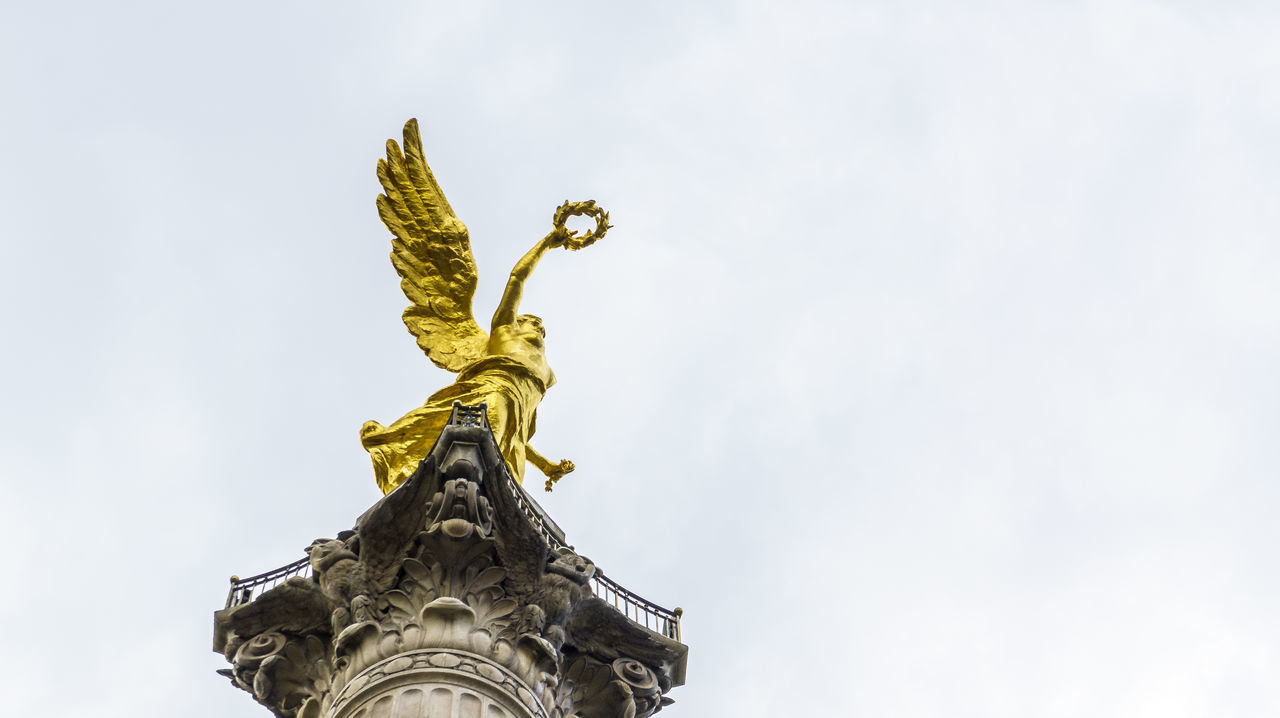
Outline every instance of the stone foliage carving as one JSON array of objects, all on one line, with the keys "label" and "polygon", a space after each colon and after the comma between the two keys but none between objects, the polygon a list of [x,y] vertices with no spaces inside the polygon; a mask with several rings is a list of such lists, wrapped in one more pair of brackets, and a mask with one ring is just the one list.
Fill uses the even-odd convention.
[{"label": "stone foliage carving", "polygon": [[596,570],[593,563],[567,547],[553,550],[518,504],[500,454],[486,428],[450,426],[414,475],[360,518],[354,531],[313,542],[307,550],[315,574],[309,579],[292,579],[249,603],[216,613],[216,647],[233,665],[222,673],[283,718],[344,718],[360,715],[377,702],[379,716],[426,716],[430,702],[451,701],[457,710],[492,710],[491,714],[553,718],[644,718],[670,701],[663,694],[683,680],[684,645],[634,625],[618,611],[591,595],[588,584]]}]

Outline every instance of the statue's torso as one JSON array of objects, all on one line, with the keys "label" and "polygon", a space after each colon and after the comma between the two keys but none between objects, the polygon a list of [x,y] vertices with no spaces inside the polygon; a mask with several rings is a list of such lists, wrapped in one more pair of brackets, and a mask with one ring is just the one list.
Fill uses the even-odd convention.
[{"label": "statue's torso", "polygon": [[554,384],[554,375],[545,359],[545,350],[541,334],[533,331],[524,331],[514,326],[500,326],[494,328],[487,347],[489,355],[507,357],[526,367],[528,371],[542,381],[544,390]]},{"label": "statue's torso", "polygon": [[546,361],[540,333],[521,332],[517,328],[499,327],[490,338],[487,355],[462,368],[454,382],[431,395],[423,405],[387,427],[369,421],[362,431],[362,442],[374,458],[375,475],[384,492],[388,492],[409,476],[429,450],[450,416],[454,402],[469,405],[485,404],[491,429],[517,481],[522,481],[525,461],[525,445],[535,431],[535,411],[547,389],[554,381],[554,375]]}]

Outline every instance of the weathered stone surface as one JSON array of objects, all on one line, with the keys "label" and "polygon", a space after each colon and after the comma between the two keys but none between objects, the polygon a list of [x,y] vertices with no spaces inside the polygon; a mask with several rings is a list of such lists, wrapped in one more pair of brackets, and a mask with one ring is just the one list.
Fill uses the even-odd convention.
[{"label": "weathered stone surface", "polygon": [[479,655],[445,650],[421,650],[407,653],[371,666],[353,681],[335,698],[331,712],[333,718],[359,718],[363,716],[376,716],[390,718],[424,718],[428,716],[457,716],[461,718],[545,718],[549,714],[513,672]]},{"label": "weathered stone surface", "polygon": [[358,519],[355,530],[313,542],[307,550],[313,576],[290,579],[247,602],[215,613],[215,647],[233,666],[221,672],[282,718],[324,718],[454,716],[542,718],[644,718],[670,702],[664,693],[683,682],[687,648],[680,642],[641,627],[591,593],[595,564],[562,544],[562,535],[512,480],[487,426],[449,425],[415,474]]}]

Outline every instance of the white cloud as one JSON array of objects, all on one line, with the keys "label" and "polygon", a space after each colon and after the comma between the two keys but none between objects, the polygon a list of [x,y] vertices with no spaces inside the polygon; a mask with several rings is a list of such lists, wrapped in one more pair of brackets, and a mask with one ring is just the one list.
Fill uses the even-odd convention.
[{"label": "white cloud", "polygon": [[[392,420],[449,379],[422,357],[398,322],[402,300],[373,205],[375,160],[409,115],[421,118],[429,160],[472,235],[482,275],[476,313],[491,312],[500,280],[565,198],[601,200],[618,226],[595,248],[545,260],[525,304],[546,319],[559,382],[540,410],[539,446],[580,466],[545,503],[578,547],[642,596],[685,607],[691,666],[671,716],[824,712],[877,716],[1244,716],[1276,713],[1275,528],[1280,341],[1277,126],[1275,11],[1269,5],[1134,2],[1100,3],[660,3],[625,9],[579,3],[355,6],[31,6],[0,31],[0,74],[10,89],[0,142],[0,315],[9,349],[0,358],[0,469],[7,497],[0,513],[20,547],[0,609],[20,650],[0,659],[0,683],[20,713],[161,715],[180,699],[192,715],[259,715],[263,711],[218,678],[205,635],[229,573],[249,574],[291,561],[311,539],[343,530],[377,495],[355,433],[364,419]],[[74,653],[81,676],[71,688],[54,678]]]}]

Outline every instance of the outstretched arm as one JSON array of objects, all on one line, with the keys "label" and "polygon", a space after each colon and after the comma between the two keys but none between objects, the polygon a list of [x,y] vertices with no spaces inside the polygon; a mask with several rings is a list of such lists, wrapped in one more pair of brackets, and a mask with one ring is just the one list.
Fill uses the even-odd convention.
[{"label": "outstretched arm", "polygon": [[569,234],[567,229],[557,228],[543,238],[518,261],[511,273],[503,295],[492,319],[491,331],[500,326],[515,324],[520,302],[522,298],[524,284],[543,255],[547,250],[563,245]]},{"label": "outstretched arm", "polygon": [[574,464],[567,459],[554,464],[538,452],[530,445],[526,443],[525,450],[526,459],[548,477],[544,487],[547,492],[552,491],[552,485],[566,474],[576,470]]}]

